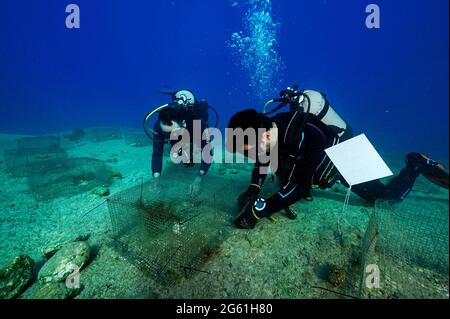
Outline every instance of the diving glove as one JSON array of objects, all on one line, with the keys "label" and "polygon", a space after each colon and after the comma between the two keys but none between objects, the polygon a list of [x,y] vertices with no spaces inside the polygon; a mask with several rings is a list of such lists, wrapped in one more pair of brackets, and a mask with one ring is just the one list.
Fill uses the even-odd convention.
[{"label": "diving glove", "polygon": [[247,207],[243,213],[234,221],[235,227],[242,229],[253,229],[259,220],[264,217],[268,217],[269,215],[266,201],[262,198],[258,198],[253,205]]},{"label": "diving glove", "polygon": [[237,202],[238,211],[240,212],[250,203],[251,203],[255,202],[259,195],[261,187],[259,185],[255,184],[251,184],[246,191],[239,196]]}]

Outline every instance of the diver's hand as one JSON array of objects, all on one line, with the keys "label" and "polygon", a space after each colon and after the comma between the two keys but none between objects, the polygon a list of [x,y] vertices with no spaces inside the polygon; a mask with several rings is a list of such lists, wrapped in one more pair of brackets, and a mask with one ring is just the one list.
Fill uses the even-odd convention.
[{"label": "diver's hand", "polygon": [[258,197],[260,192],[260,187],[254,184],[251,184],[247,190],[239,196],[237,201],[237,205],[239,212],[243,212],[242,211],[248,204],[253,205],[253,204]]},{"label": "diver's hand", "polygon": [[249,211],[249,208],[248,208],[233,222],[235,226],[236,227],[242,229],[253,229],[255,226],[257,222],[256,218],[253,217]]},{"label": "diver's hand", "polygon": [[251,205],[247,205],[246,207],[240,215],[234,222],[234,224],[237,228],[246,229],[250,229],[254,228],[256,224],[261,218],[265,217],[269,217],[271,213],[267,206],[265,199],[261,198],[257,198],[255,202]]},{"label": "diver's hand", "polygon": [[189,190],[188,192],[189,196],[194,197],[198,196],[200,189],[202,178],[201,176],[197,176],[194,180],[192,184],[189,186]]},{"label": "diver's hand", "polygon": [[153,177],[150,181],[150,191],[158,194],[159,193],[161,192],[160,181],[160,173],[155,173],[154,172]]}]

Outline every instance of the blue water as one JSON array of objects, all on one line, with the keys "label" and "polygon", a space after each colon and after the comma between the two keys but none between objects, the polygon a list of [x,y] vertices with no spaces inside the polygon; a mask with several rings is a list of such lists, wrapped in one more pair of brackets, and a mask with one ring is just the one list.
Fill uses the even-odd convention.
[{"label": "blue water", "polygon": [[[381,10],[381,29],[367,29],[365,25],[367,1],[353,0],[235,0],[154,0],[150,1],[46,0],[35,1],[3,0],[0,6],[0,133],[18,133],[41,134],[80,127],[105,125],[129,127],[140,127],[143,115],[167,100],[154,92],[163,85],[192,88],[199,96],[207,99],[220,111],[222,128],[233,113],[243,108],[257,107],[285,86],[298,82],[302,88],[310,88],[326,92],[332,104],[357,132],[364,132],[382,152],[400,154],[413,150],[426,152],[436,157],[448,158],[448,87],[449,83],[448,0],[374,0]],[[70,30],[65,27],[65,6],[72,2],[79,5],[81,12],[81,29]],[[233,33],[248,40],[243,47],[237,47]]]}]

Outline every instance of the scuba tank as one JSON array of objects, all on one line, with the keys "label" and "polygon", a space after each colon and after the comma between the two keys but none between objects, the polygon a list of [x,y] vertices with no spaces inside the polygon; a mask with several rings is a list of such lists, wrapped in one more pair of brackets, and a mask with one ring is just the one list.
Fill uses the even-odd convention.
[{"label": "scuba tank", "polygon": [[[280,98],[268,100],[263,108],[263,114],[268,115],[276,112],[285,106],[289,105],[291,113],[300,112],[305,113],[304,123],[307,117],[310,114],[315,116],[331,130],[337,137],[342,138],[346,133],[350,133],[351,130],[347,123],[331,106],[326,98],[325,94],[319,92],[314,90],[306,90],[300,91],[298,90],[299,86],[294,84],[293,88],[288,87],[280,92]],[[267,109],[269,105],[277,102],[281,103],[273,109],[269,111]]]},{"label": "scuba tank", "polygon": [[[310,103],[309,113],[315,115],[337,135],[340,137],[344,135],[347,129],[347,124],[332,107],[329,103],[324,94],[317,91],[311,90],[304,90],[302,93],[309,97],[303,101],[301,104]],[[303,109],[308,109],[308,107],[303,106]]]}]

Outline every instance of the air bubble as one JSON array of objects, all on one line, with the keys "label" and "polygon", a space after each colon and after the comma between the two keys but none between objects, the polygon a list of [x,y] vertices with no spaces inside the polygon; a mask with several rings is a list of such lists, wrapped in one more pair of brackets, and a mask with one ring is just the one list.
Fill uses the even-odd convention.
[{"label": "air bubble", "polygon": [[272,97],[274,91],[281,82],[281,73],[284,68],[284,65],[276,49],[277,43],[277,33],[280,25],[274,21],[272,17],[271,10],[272,5],[270,0],[247,0],[248,9],[243,20],[244,24],[244,31],[234,32],[231,36],[231,40],[228,45],[236,58],[237,62],[240,66],[249,76],[249,87],[253,88],[253,95],[257,98],[258,102],[263,102]]}]

